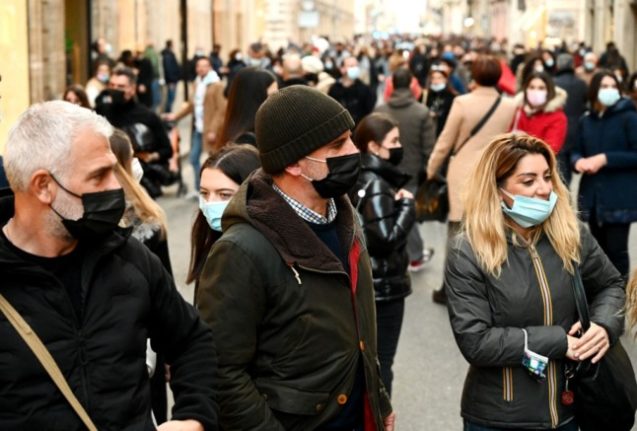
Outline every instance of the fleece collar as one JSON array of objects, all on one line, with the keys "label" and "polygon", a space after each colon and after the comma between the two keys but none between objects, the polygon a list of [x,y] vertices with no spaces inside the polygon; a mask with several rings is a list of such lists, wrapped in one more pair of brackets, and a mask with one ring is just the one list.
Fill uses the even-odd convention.
[{"label": "fleece collar", "polygon": [[[298,264],[305,267],[319,270],[345,272],[342,263],[316,235],[310,228],[272,187],[272,177],[259,169],[244,182],[225,210],[222,223],[224,233],[235,224],[247,223],[253,226],[268,239],[288,265]],[[347,245],[348,254],[352,247],[354,236],[361,235],[355,224],[353,208],[348,197],[345,195],[335,199],[338,212],[335,222],[341,243]]]},{"label": "fleece collar", "polygon": [[[542,112],[551,113],[563,108],[565,104],[567,99],[567,95],[566,91],[559,87],[556,87],[556,94],[554,98],[549,101]],[[521,107],[524,105],[524,109],[525,113],[529,116],[538,113],[527,105],[524,104],[524,92],[520,92],[514,97],[514,101],[517,107]]]}]

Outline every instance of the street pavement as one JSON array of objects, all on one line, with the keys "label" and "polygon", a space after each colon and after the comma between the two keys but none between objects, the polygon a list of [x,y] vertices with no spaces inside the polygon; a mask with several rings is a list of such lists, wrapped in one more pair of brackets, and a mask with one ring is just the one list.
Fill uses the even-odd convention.
[{"label": "street pavement", "polygon": [[[441,284],[446,234],[446,226],[433,222],[421,225],[421,231],[427,246],[436,249],[433,258],[421,272],[413,274],[413,294],[407,298],[404,323],[394,367],[394,385],[393,404],[398,416],[397,431],[462,430],[462,423],[459,414],[461,393],[465,374],[468,366],[458,350],[452,335],[445,307],[432,303],[430,294]],[[196,201],[176,197],[176,187],[170,187],[159,201],[167,214],[169,226],[169,246],[176,285],[186,299],[191,302],[193,297],[193,286],[185,284],[190,252],[190,230],[197,208]],[[633,269],[637,267],[637,226],[633,226],[630,242]],[[631,338],[624,336],[624,344],[636,364],[637,348]],[[184,179],[192,185],[192,172],[189,166],[184,166]]]}]

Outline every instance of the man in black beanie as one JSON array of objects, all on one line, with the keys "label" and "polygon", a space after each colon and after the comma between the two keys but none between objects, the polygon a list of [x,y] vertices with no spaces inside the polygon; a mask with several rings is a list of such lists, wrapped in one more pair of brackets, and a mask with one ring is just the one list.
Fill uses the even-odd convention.
[{"label": "man in black beanie", "polygon": [[350,137],[354,123],[349,113],[332,98],[307,86],[290,86],[269,97],[256,114],[256,136],[262,167],[243,184],[226,209],[222,219],[223,236],[215,243],[203,271],[196,300],[201,316],[211,325],[216,338],[219,357],[219,382],[220,424],[222,429],[261,430],[324,430],[389,431],[394,429],[395,416],[378,372],[373,286],[370,265],[361,230],[346,194],[358,177],[360,156]]}]

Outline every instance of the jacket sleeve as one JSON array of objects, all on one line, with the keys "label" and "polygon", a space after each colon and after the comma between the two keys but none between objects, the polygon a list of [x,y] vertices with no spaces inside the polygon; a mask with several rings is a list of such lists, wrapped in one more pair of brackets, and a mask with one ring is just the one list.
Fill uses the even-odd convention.
[{"label": "jacket sleeve", "polygon": [[430,114],[428,108],[422,123],[421,128],[421,146],[423,153],[423,160],[427,161],[431,155],[433,151],[436,141],[436,124]]},{"label": "jacket sleeve", "polygon": [[583,132],[584,125],[584,121],[586,121],[586,114],[580,118],[577,125],[578,130],[577,135],[577,139],[571,154],[571,168],[574,170],[576,162],[584,156],[584,142],[583,142],[585,138]]},{"label": "jacket sleeve", "polygon": [[607,330],[611,344],[614,344],[622,333],[624,328],[624,316],[621,312],[625,301],[624,280],[598,244],[586,226],[581,223],[581,230],[582,252],[580,270],[589,303],[590,319]]},{"label": "jacket sleeve", "polygon": [[563,147],[566,136],[567,130],[567,124],[568,124],[566,116],[562,111],[558,111],[551,116],[551,119],[546,126],[544,140],[551,148],[556,155]]},{"label": "jacket sleeve", "polygon": [[172,279],[157,257],[149,253],[150,261],[149,273],[151,289],[151,302],[149,335],[153,350],[165,353],[166,363],[171,365],[171,387],[174,397],[173,418],[179,420],[194,419],[203,424],[205,430],[217,430],[218,407],[216,401],[216,383],[214,379],[217,363],[215,348],[211,332],[202,321],[193,307],[185,301],[177,290]]},{"label": "jacket sleeve", "polygon": [[371,256],[384,256],[393,252],[406,242],[407,236],[415,221],[415,207],[412,199],[406,199],[394,200],[394,196],[384,193],[378,193],[365,198],[360,210],[364,223],[364,230],[369,252]]},{"label": "jacket sleeve", "polygon": [[155,138],[155,151],[159,153],[161,162],[166,162],[172,157],[173,153],[172,147],[167,133],[164,128],[159,116],[151,112],[149,124],[152,128],[153,133]]},{"label": "jacket sleeve", "polygon": [[452,104],[447,121],[434,147],[428,162],[427,171],[427,178],[432,178],[441,167],[457,141],[463,118],[462,111],[458,98],[455,98]]},{"label": "jacket sleeve", "polygon": [[607,158],[607,165],[602,169],[622,169],[637,168],[637,113],[633,112],[625,114],[627,118],[624,123],[622,132],[626,135],[627,149],[622,151],[609,151],[605,153]]},{"label": "jacket sleeve", "polygon": [[218,380],[220,408],[221,412],[220,425],[223,430],[253,430],[284,431],[283,426],[277,421],[265,400],[258,391],[249,373],[249,369],[254,359],[258,340],[257,329],[265,313],[266,297],[262,278],[257,265],[252,260],[240,247],[229,241],[220,240],[216,242],[203,269],[196,300],[201,316],[212,328],[218,342],[219,365]]},{"label": "jacket sleeve", "polygon": [[[452,329],[458,345],[463,355],[468,362],[476,366],[513,366],[520,365],[524,352],[524,335],[521,327],[496,327],[494,323],[487,291],[488,287],[485,275],[467,249],[469,245],[465,243],[449,253],[447,266],[445,272],[444,284],[448,297],[448,308]],[[530,350],[545,356],[556,359],[563,358],[567,349],[566,331],[560,326],[536,326],[525,328],[529,336],[528,344]]]}]

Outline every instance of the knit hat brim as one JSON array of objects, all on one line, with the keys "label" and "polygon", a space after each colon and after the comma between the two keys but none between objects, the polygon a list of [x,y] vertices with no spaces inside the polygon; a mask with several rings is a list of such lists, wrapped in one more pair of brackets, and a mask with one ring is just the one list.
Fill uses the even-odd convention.
[{"label": "knit hat brim", "polygon": [[328,144],[336,139],[345,132],[352,129],[355,123],[347,110],[343,108],[340,112],[331,118],[309,130],[295,139],[271,150],[267,152],[260,152],[261,163],[265,172],[272,173],[280,172],[293,163],[301,159],[316,150]]}]

